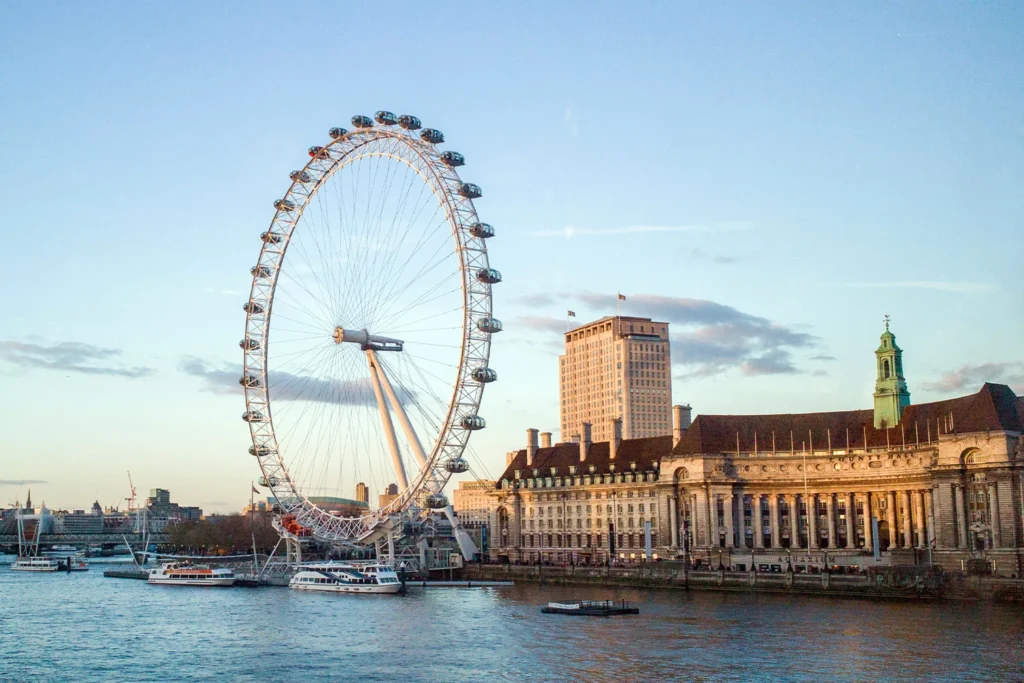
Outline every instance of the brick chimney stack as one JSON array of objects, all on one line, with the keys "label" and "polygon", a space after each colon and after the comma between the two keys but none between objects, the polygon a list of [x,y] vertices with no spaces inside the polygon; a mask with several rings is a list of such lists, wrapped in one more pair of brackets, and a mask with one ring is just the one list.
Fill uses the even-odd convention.
[{"label": "brick chimney stack", "polygon": [[622,420],[618,418],[611,419],[610,429],[611,437],[609,440],[609,459],[614,461],[617,455],[617,451],[622,439]]},{"label": "brick chimney stack", "polygon": [[540,443],[542,448],[550,448],[552,444],[552,432],[542,432],[540,435]]},{"label": "brick chimney stack", "polygon": [[588,422],[583,422],[581,426],[581,432],[582,438],[580,439],[579,446],[580,462],[586,462],[587,450],[588,450],[592,440],[592,425]]},{"label": "brick chimney stack", "polygon": [[691,417],[692,409],[690,405],[674,405],[672,409],[673,411],[673,448],[679,443],[684,433],[691,426]]},{"label": "brick chimney stack", "polygon": [[534,458],[538,447],[537,441],[538,437],[538,430],[534,428],[529,428],[527,431],[527,447],[526,451],[527,467],[532,467]]}]

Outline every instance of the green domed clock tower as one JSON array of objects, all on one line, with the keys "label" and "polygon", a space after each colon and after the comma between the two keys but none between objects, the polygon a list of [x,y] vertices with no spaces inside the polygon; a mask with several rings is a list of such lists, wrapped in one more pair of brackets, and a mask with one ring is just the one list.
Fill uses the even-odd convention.
[{"label": "green domed clock tower", "polygon": [[878,429],[889,428],[898,425],[903,409],[910,404],[910,394],[907,388],[902,365],[902,351],[896,344],[895,335],[889,331],[890,318],[887,314],[884,319],[885,330],[881,337],[881,344],[876,351],[876,379],[874,397],[874,427]]}]

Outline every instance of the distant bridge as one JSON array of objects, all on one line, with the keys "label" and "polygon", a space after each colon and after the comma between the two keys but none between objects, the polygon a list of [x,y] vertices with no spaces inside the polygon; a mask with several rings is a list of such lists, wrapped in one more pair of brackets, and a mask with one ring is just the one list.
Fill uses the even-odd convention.
[{"label": "distant bridge", "polygon": [[[110,533],[73,533],[47,534],[40,535],[40,547],[58,544],[65,545],[108,545],[112,546],[124,543],[125,539],[134,546],[140,544],[145,540],[143,534],[133,533],[118,534]],[[169,534],[162,532],[149,534],[148,539],[149,543],[161,544],[169,542]],[[18,535],[14,534],[0,534],[0,545],[18,545]]]}]

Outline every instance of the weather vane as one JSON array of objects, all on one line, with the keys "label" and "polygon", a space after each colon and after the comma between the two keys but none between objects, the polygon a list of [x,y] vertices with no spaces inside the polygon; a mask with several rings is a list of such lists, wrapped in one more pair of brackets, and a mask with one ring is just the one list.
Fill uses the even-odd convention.
[{"label": "weather vane", "polygon": [[886,330],[887,331],[889,330],[890,316],[889,314],[885,314],[884,318],[884,322]]}]

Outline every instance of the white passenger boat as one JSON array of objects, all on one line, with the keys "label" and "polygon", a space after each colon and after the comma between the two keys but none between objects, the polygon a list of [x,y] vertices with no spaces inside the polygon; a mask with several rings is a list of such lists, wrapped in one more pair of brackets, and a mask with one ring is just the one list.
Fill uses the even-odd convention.
[{"label": "white passenger boat", "polygon": [[404,587],[394,569],[384,564],[361,564],[329,562],[325,563],[305,565],[291,578],[289,585],[292,589],[341,593],[392,594],[400,592]]},{"label": "white passenger boat", "polygon": [[195,565],[185,562],[165,562],[159,568],[151,569],[147,580],[149,584],[221,587],[231,586],[237,581],[236,576],[232,570],[225,568],[212,568],[206,565]]},{"label": "white passenger boat", "polygon": [[55,558],[48,557],[28,556],[19,556],[11,566],[12,571],[51,572],[55,572],[62,568],[63,562]]}]

